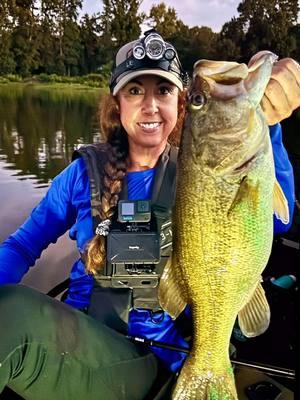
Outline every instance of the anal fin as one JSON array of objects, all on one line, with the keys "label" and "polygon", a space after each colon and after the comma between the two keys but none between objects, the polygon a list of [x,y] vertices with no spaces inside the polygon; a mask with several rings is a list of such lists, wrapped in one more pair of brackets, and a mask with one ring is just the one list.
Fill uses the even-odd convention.
[{"label": "anal fin", "polygon": [[174,252],[166,264],[160,281],[158,293],[158,298],[161,306],[174,320],[178,317],[184,309],[187,303],[185,291],[182,284],[179,283],[181,282],[180,275],[180,271],[178,271],[178,267],[177,262],[175,262],[176,256],[175,258]]},{"label": "anal fin", "polygon": [[239,326],[243,334],[247,337],[254,337],[259,335],[265,332],[269,326],[270,322],[270,308],[267,300],[265,294],[264,290],[261,283],[259,283],[248,303],[242,308],[238,314],[238,320]]}]

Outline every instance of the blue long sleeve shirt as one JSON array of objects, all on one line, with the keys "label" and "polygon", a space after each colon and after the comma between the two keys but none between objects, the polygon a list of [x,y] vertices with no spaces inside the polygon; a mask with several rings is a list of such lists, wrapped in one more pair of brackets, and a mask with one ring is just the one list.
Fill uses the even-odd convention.
[{"label": "blue long sleeve shirt", "polygon": [[[41,255],[42,251],[51,243],[55,243],[58,238],[68,230],[71,239],[76,240],[79,252],[83,252],[86,244],[93,236],[90,197],[90,186],[86,168],[83,159],[79,158],[73,162],[54,179],[46,195],[34,209],[29,217],[20,228],[7,239],[0,247],[0,284],[20,282],[23,276]],[[143,337],[183,347],[188,347],[169,315],[165,313],[155,318],[148,310],[131,310],[129,324],[129,334]],[[270,127],[270,132],[275,162],[276,176],[288,200],[291,224],[294,206],[294,184],[292,167],[282,142],[281,126],[278,124]],[[93,285],[93,278],[85,273],[84,265],[79,258],[74,264],[70,273],[70,285],[66,302],[73,307],[80,309],[88,307]],[[155,173],[155,169],[139,172],[129,173],[127,177],[129,199],[151,199],[151,192]],[[152,350],[174,371],[178,370],[185,358],[186,354],[152,347]],[[274,233],[280,233],[289,229],[290,224],[285,225],[274,217]]]}]

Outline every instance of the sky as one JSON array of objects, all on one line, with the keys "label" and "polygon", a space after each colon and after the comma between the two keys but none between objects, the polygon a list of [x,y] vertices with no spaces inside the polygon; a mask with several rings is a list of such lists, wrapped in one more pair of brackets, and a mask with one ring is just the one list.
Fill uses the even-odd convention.
[{"label": "sky", "polygon": [[[143,0],[139,11],[149,12],[152,6],[164,2],[169,7],[175,8],[178,18],[182,20],[187,25],[190,27],[197,26],[209,26],[214,32],[219,32],[225,22],[229,22],[232,17],[238,15],[237,11],[237,7],[242,0],[169,0],[171,1],[163,0],[156,0],[152,1],[148,0]],[[81,14],[87,13],[90,14],[102,11],[102,0],[83,0],[83,8]]]}]

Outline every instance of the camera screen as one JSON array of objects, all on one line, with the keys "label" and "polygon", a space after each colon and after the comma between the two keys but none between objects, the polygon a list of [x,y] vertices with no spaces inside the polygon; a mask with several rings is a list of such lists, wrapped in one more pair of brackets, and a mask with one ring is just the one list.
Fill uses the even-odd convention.
[{"label": "camera screen", "polygon": [[122,203],[121,208],[122,206],[122,215],[134,215],[134,203]]}]

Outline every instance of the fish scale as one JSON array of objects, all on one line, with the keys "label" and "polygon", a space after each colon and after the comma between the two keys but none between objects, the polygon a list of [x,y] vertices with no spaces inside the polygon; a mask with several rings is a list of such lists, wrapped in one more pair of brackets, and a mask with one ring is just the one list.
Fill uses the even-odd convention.
[{"label": "fish scale", "polygon": [[[237,95],[231,97],[227,95],[228,81],[224,87],[214,86],[220,77],[214,72],[222,64],[222,74],[226,73],[226,63],[211,62],[215,81],[203,81],[201,66],[196,63],[190,94],[202,92],[207,96],[207,105],[188,110],[179,153],[176,198],[173,216],[173,255],[166,267],[160,282],[159,297],[162,307],[175,319],[186,305],[190,304],[193,320],[193,341],[191,351],[181,370],[172,396],[172,400],[237,400],[237,395],[229,353],[230,338],[238,312],[244,312],[242,321],[247,328],[257,330],[257,334],[266,329],[264,318],[268,316],[268,306],[260,285],[261,275],[267,263],[271,250],[273,235],[273,191],[275,183],[274,162],[268,128],[259,104],[270,75],[273,61],[272,54],[268,52],[256,68],[261,68],[260,75],[254,70],[254,84],[248,80],[250,75],[244,64],[239,71],[239,64],[234,63],[237,71],[245,81],[244,87],[236,78],[232,84],[237,86],[229,90]],[[205,73],[210,70],[205,63]],[[213,95],[214,89],[218,98]]]}]

